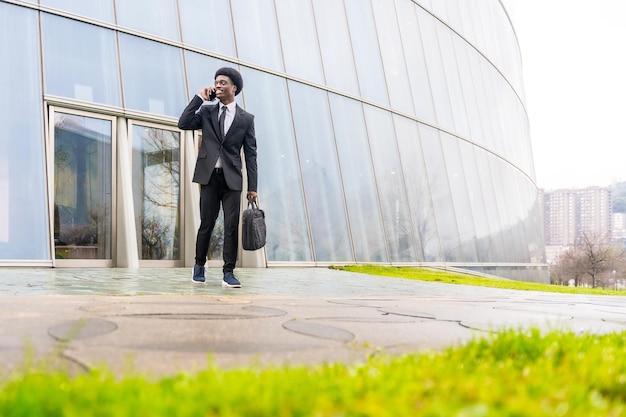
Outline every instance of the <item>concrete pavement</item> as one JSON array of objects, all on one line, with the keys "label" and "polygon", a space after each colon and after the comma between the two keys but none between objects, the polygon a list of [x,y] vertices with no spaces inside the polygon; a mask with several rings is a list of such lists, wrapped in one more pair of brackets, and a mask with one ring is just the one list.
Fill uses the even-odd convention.
[{"label": "concrete pavement", "polygon": [[240,289],[222,289],[220,269],[209,269],[206,284],[192,284],[190,268],[95,269],[36,269],[0,268],[0,365],[5,373],[22,365],[27,354],[52,366],[64,366],[75,372],[103,365],[117,373],[130,371],[159,376],[203,369],[210,363],[223,368],[250,366],[317,364],[330,361],[358,362],[377,351],[395,354],[441,348],[464,342],[493,330],[536,327],[598,333],[626,331],[626,297],[570,295],[497,289],[379,277],[320,268],[237,269],[236,273],[244,287]]}]

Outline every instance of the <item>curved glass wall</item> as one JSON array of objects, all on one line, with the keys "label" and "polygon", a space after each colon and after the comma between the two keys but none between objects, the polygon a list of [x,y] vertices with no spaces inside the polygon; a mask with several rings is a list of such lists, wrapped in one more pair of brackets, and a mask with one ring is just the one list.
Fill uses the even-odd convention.
[{"label": "curved glass wall", "polygon": [[[171,198],[177,205],[168,212],[168,241],[155,243],[160,252],[146,255],[136,214],[123,215],[127,207],[139,213],[125,193],[124,161],[142,139],[134,130],[146,120],[155,132],[172,131],[177,138],[176,120],[189,99],[204,86],[212,84],[214,71],[222,65],[239,68],[246,82],[238,103],[256,116],[259,166],[259,197],[267,216],[268,236],[264,254],[268,264],[318,264],[365,262],[455,267],[524,280],[545,281],[547,277],[521,71],[521,59],[515,33],[502,2],[489,0],[470,5],[463,1],[371,0],[276,0],[160,1],[101,0],[84,4],[59,0],[34,2],[0,1],[2,28],[1,53],[18,59],[0,64],[0,82],[8,93],[1,98],[0,151],[0,193],[0,231],[0,262],[11,260],[27,263],[51,261],[53,235],[49,168],[54,162],[46,145],[52,143],[47,105],[104,114],[116,121],[112,141],[118,145],[111,161],[119,174],[111,192],[119,215],[112,233],[113,265],[116,251],[138,241],[135,257],[186,260],[194,241],[184,222],[190,222],[195,187],[167,186],[181,194]],[[183,155],[196,144],[183,132],[175,150]],[[192,158],[181,159],[181,182],[186,181]],[[22,203],[24,182],[28,182],[29,204]],[[38,233],[32,236],[32,222],[39,222]]]}]

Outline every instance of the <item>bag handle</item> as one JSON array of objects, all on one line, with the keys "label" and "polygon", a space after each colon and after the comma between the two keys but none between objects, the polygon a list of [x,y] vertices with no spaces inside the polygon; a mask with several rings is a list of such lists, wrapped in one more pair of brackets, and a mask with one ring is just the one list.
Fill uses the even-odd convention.
[{"label": "bag handle", "polygon": [[257,209],[258,209],[258,205],[256,201],[253,199],[248,199],[248,208]]}]

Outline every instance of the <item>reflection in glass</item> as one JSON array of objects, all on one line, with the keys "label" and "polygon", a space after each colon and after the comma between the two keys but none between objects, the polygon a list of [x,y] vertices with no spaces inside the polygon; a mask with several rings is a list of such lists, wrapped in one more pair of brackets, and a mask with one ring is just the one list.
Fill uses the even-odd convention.
[{"label": "reflection in glass", "polygon": [[445,132],[440,133],[442,150],[445,157],[445,162],[451,195],[462,252],[463,260],[467,262],[478,262],[476,247],[477,236],[474,224],[474,215],[468,194],[468,185],[466,181],[466,174],[460,149],[464,149],[468,152],[467,157],[474,158],[471,154],[472,148],[459,148],[459,139]]},{"label": "reflection in glass", "polygon": [[504,177],[508,175],[509,169],[503,161],[489,154],[487,160],[491,175],[491,179],[493,183],[494,191],[493,198],[500,221],[503,246],[502,246],[498,255],[498,259],[505,259],[510,261],[514,256],[514,251],[510,244],[512,237],[512,222],[511,215],[504,193],[496,191],[499,190],[506,190]]},{"label": "reflection in glass", "polygon": [[431,262],[443,261],[433,205],[431,198],[430,186],[425,164],[417,122],[394,114],[394,123],[398,140],[401,161],[407,188],[407,193],[415,236],[417,241],[418,253],[418,260]]},{"label": "reflection in glass", "polygon": [[[256,136],[259,144],[258,163],[260,173],[258,187],[260,204],[265,211],[267,227],[267,238],[266,251],[268,261],[294,261],[307,262],[313,260],[303,195],[302,180],[298,166],[298,155],[296,149],[292,120],[290,115],[286,81],[263,72],[242,67],[242,73],[246,86],[244,90],[246,109],[255,115],[255,124]],[[272,97],[272,107],[268,106],[267,97]]]},{"label": "reflection in glass", "polygon": [[442,58],[436,26],[441,23],[432,16],[419,7],[414,8],[418,19],[418,25],[420,32],[425,59],[427,66],[430,83],[438,125],[451,131],[455,130],[454,120],[450,100],[444,65]]},{"label": "reflection in glass", "polygon": [[359,82],[361,97],[379,104],[387,105],[389,103],[378,39],[373,14],[370,3],[359,0],[345,0],[346,14],[348,19],[353,50]]},{"label": "reflection in glass", "polygon": [[237,49],[239,58],[245,61],[252,62],[259,66],[283,72],[284,68],[280,48],[280,43],[273,0],[257,0],[253,1],[243,0],[231,0],[235,28]]},{"label": "reflection in glass", "polygon": [[392,87],[388,89],[391,105],[394,110],[411,115],[415,115],[415,109],[413,103],[409,81],[405,57],[403,52],[398,20],[396,14],[394,3],[387,0],[371,0],[377,27],[382,29],[378,31],[379,42],[382,46],[380,49],[385,72],[386,84]]},{"label": "reflection in glass", "polygon": [[112,121],[55,112],[54,119],[54,238],[56,259],[111,259],[112,207]]},{"label": "reflection in glass", "polygon": [[45,155],[43,135],[42,93],[41,86],[38,34],[38,11],[0,2],[0,31],[6,36],[0,36],[0,50],[2,54],[0,61],[0,142],[0,259],[15,260],[50,260],[50,242],[46,190]]},{"label": "reflection in glass", "polygon": [[68,19],[47,14],[43,14],[42,23],[43,32],[45,81],[46,93],[86,101],[95,102],[116,106],[120,106],[120,90],[115,35],[113,31]]},{"label": "reflection in glass", "polygon": [[188,45],[196,46],[210,51],[229,56],[235,56],[235,49],[232,24],[232,20],[230,14],[229,0],[186,0],[179,2],[179,6],[182,25],[181,26],[183,42]]},{"label": "reflection in glass", "polygon": [[491,245],[489,248],[489,256],[481,258],[482,262],[497,261],[501,259],[505,259],[503,254],[504,242],[502,235],[502,226],[495,196],[494,181],[493,179],[494,175],[491,171],[489,159],[494,157],[478,147],[475,151],[476,164],[480,168],[478,172],[478,179],[480,182],[480,186],[483,191],[485,198],[484,197],[485,216],[488,220],[489,225]]},{"label": "reflection in glass", "polygon": [[477,154],[485,151],[465,141],[458,141],[458,144],[465,174],[464,179],[467,188],[466,190],[472,214],[472,224],[475,229],[475,238],[476,248],[478,255],[478,261],[482,262],[495,261],[492,258],[492,233],[490,225],[490,219],[487,215],[487,211],[485,207],[485,200],[491,198],[483,192],[482,186],[480,180],[480,171],[483,167],[478,164]]},{"label": "reflection in glass", "polygon": [[326,93],[320,90],[294,82],[289,82],[289,88],[302,174],[315,251],[315,261],[350,261],[354,259],[348,229],[343,192],[330,118]]},{"label": "reflection in glass", "polygon": [[390,261],[395,262],[413,262],[417,260],[417,253],[413,235],[413,229],[406,196],[407,192],[405,186],[390,112],[367,105],[364,107],[378,190],[383,214],[383,218],[389,251]]},{"label": "reflection in glass", "polygon": [[180,256],[180,166],[180,132],[137,125],[133,125],[132,135],[133,139],[132,166],[133,195],[138,244],[142,260],[177,260]]},{"label": "reflection in glass", "polygon": [[279,24],[281,43],[287,73],[302,79],[322,84],[324,80],[314,20],[310,2],[305,2],[289,0],[275,0],[276,10]]},{"label": "reflection in glass", "polygon": [[431,194],[444,260],[450,262],[463,261],[462,256],[457,225],[445,161],[440,138],[439,131],[423,124],[419,124],[419,129],[425,159]]},{"label": "reflection in glass", "polygon": [[433,100],[422,44],[422,41],[418,26],[417,18],[415,9],[417,6],[412,2],[401,0],[396,0],[397,15],[408,72],[415,110],[417,117],[435,124],[436,122]]},{"label": "reflection in glass", "polygon": [[469,125],[461,81],[459,75],[459,68],[464,68],[458,65],[459,63],[453,47],[453,38],[457,36],[452,34],[449,29],[440,24],[437,24],[437,31],[441,56],[444,68],[445,78],[448,88],[449,100],[454,118],[455,133],[465,137],[470,137]]},{"label": "reflection in glass", "polygon": [[93,0],[87,1],[65,0],[41,0],[39,4],[70,12],[75,14],[110,23],[114,23],[113,0]]},{"label": "reflection in glass", "polygon": [[384,262],[388,261],[379,202],[376,192],[376,184],[361,103],[331,93],[330,100],[335,134],[346,198],[353,242],[357,262]]},{"label": "reflection in glass", "polygon": [[483,57],[476,53],[469,53],[470,69],[472,73],[472,77],[475,87],[475,91],[477,103],[477,109],[479,113],[482,126],[482,137],[475,136],[472,138],[474,142],[490,150],[495,151],[495,142],[491,111],[491,107],[488,100],[483,72],[489,70],[484,63]]},{"label": "reflection in glass", "polygon": [[324,68],[326,83],[329,87],[357,95],[359,91],[355,66],[345,10],[343,7],[337,7],[337,0],[314,0],[313,4],[315,13],[315,19],[318,29],[317,34],[319,39]]},{"label": "reflection in glass", "polygon": [[182,110],[187,104],[182,66],[181,52],[178,48],[120,33],[119,36],[121,56],[125,106],[132,109],[169,116],[179,117]]},{"label": "reflection in glass", "polygon": [[118,25],[134,29],[164,38],[179,41],[179,36],[176,0],[116,0],[116,7],[117,21]]}]

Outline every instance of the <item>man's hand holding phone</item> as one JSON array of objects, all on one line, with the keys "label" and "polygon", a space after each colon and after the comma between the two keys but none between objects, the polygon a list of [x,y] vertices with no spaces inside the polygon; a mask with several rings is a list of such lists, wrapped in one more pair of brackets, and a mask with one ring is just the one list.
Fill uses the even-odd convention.
[{"label": "man's hand holding phone", "polygon": [[215,100],[216,96],[215,86],[212,86],[208,87],[202,88],[199,94],[201,98],[202,98],[206,101],[211,101]]}]

